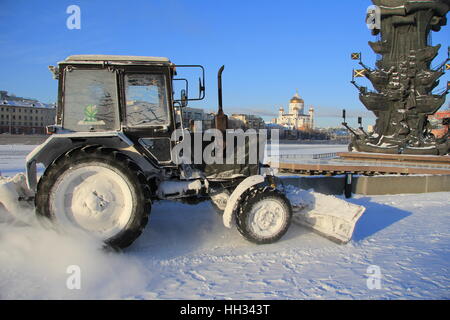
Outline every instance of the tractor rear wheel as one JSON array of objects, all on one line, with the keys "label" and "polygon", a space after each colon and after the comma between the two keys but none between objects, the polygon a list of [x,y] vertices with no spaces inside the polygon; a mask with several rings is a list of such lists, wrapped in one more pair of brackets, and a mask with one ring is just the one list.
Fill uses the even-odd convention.
[{"label": "tractor rear wheel", "polygon": [[239,231],[245,238],[251,242],[258,244],[268,244],[276,242],[284,236],[290,226],[292,218],[292,209],[289,201],[282,193],[277,190],[266,188],[258,188],[248,192],[241,202],[241,207],[236,216],[236,224]]},{"label": "tractor rear wheel", "polygon": [[132,244],[142,232],[148,220],[148,215],[151,209],[150,192],[144,175],[138,165],[129,158],[116,150],[94,146],[90,146],[70,151],[56,160],[46,171],[39,181],[36,198],[36,210],[38,215],[48,218],[61,228],[79,228],[99,238],[108,245],[117,248],[125,248]]}]

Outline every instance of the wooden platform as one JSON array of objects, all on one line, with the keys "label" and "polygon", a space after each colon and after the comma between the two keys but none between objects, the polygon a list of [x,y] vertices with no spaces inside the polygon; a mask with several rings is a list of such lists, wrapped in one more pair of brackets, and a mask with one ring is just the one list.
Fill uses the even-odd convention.
[{"label": "wooden platform", "polygon": [[332,176],[351,173],[351,174],[366,175],[370,176],[377,175],[397,174],[404,175],[450,175],[450,157],[444,156],[397,155],[348,152],[350,153],[337,153],[338,157],[333,159],[292,163],[287,162],[271,163],[271,166],[279,169],[280,173],[288,173],[311,176],[318,175]]},{"label": "wooden platform", "polygon": [[271,163],[272,167],[278,168],[281,173],[291,173],[305,175],[323,175],[330,176],[344,174],[348,173],[366,175],[398,174],[408,175],[413,174],[450,175],[450,169],[442,169],[410,167],[399,167],[391,166],[373,165],[331,164],[311,164],[279,163],[281,164]]},{"label": "wooden platform", "polygon": [[427,164],[448,165],[450,168],[450,156],[436,156],[406,155],[384,154],[367,153],[353,152],[342,152],[337,154],[338,157],[344,160],[348,160],[352,161],[356,160],[361,161],[361,160],[371,162],[387,162],[404,163],[423,164]]}]

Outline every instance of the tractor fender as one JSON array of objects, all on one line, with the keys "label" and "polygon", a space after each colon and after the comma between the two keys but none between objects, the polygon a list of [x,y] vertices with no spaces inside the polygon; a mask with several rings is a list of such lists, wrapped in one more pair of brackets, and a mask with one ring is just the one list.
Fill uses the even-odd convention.
[{"label": "tractor fender", "polygon": [[261,183],[265,182],[265,177],[260,175],[256,175],[247,178],[238,185],[229,198],[223,216],[223,222],[226,228],[231,228],[232,226],[233,216],[237,208],[240,199],[243,193],[244,193],[250,188]]},{"label": "tractor fender", "polygon": [[88,132],[84,133],[69,133],[53,134],[43,143],[37,147],[30,153],[26,156],[26,178],[28,188],[34,192],[36,192],[37,184],[37,163],[42,163],[46,168],[62,155],[68,151],[74,149],[84,146],[88,142],[90,144],[94,143],[114,147],[129,147],[133,146],[133,142],[126,137],[122,132]]}]

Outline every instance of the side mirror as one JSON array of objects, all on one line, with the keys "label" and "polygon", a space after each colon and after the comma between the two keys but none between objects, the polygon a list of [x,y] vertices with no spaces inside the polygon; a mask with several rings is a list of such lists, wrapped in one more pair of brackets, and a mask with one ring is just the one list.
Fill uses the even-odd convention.
[{"label": "side mirror", "polygon": [[205,87],[204,83],[203,83],[201,78],[199,78],[199,98],[201,98],[205,96]]},{"label": "side mirror", "polygon": [[[199,101],[204,99],[205,97],[205,71],[203,66],[199,65],[178,65],[174,66],[178,69],[181,68],[195,68],[200,69],[202,75],[199,79],[199,97],[197,98],[188,98],[187,96],[187,101]],[[173,79],[176,80],[182,80],[186,82],[186,91],[190,90],[189,89],[188,83],[187,79]]]}]

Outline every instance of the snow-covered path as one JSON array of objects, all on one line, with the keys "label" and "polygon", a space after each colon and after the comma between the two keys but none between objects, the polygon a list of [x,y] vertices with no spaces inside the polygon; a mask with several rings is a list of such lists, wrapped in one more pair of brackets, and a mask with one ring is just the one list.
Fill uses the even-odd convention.
[{"label": "snow-covered path", "polygon": [[[61,235],[51,230],[1,223],[0,228],[0,298],[124,298],[147,299],[363,299],[371,298],[412,299],[450,298],[450,231],[449,203],[442,205],[442,199],[448,199],[448,192],[423,195],[385,196],[372,198],[358,197],[352,201],[369,208],[358,223],[352,242],[342,247],[295,225],[279,243],[266,246],[257,246],[244,241],[236,230],[227,230],[221,225],[221,220],[207,203],[195,206],[164,202],[154,206],[148,228],[133,246],[121,254],[102,252],[95,240],[83,239],[75,235]],[[65,268],[70,265],[77,265],[81,268],[82,290],[68,290],[65,285],[68,275]],[[379,266],[382,274],[381,290],[369,290],[367,286],[367,268],[372,265]]]},{"label": "snow-covered path", "polygon": [[[154,276],[146,294],[136,296],[140,298],[180,298],[285,299],[312,298],[316,299],[331,298],[450,298],[450,259],[449,204],[442,206],[442,199],[448,198],[448,194],[440,194],[379,197],[372,199],[362,197],[352,200],[356,203],[365,205],[368,209],[358,224],[353,241],[345,246],[339,246],[300,227],[293,226],[285,238],[279,243],[267,246],[255,246],[244,241],[236,231],[225,230],[206,204],[193,209],[178,210],[179,205],[165,204],[156,208],[152,221],[153,225],[128,253],[135,257],[140,257],[151,252],[146,263]],[[381,290],[368,290],[367,285],[367,268],[372,265],[380,266],[382,275]]]},{"label": "snow-covered path", "polygon": [[[100,242],[75,234],[62,234],[55,230],[41,227],[34,223],[25,224],[0,217],[0,299],[23,298],[48,299],[94,298],[169,299],[405,299],[450,299],[450,193],[427,194],[365,197],[361,195],[350,201],[365,206],[367,210],[357,224],[353,240],[347,245],[339,246],[295,224],[279,243],[266,246],[257,246],[244,240],[235,229],[229,230],[224,227],[219,217],[208,203],[192,206],[169,202],[155,203],[147,229],[131,248],[120,254],[102,251]],[[67,290],[66,282],[70,275],[67,268],[74,265],[79,266],[81,273],[81,290]],[[369,266],[379,266],[381,273],[381,289],[370,290],[367,286]],[[26,216],[32,216],[31,212],[21,212]],[[15,166],[10,160],[7,166]]]}]

